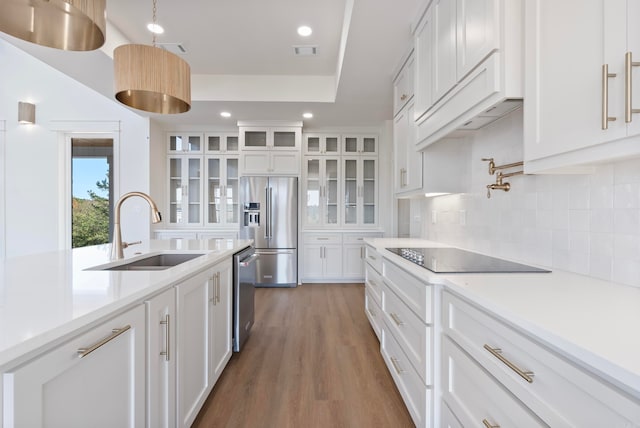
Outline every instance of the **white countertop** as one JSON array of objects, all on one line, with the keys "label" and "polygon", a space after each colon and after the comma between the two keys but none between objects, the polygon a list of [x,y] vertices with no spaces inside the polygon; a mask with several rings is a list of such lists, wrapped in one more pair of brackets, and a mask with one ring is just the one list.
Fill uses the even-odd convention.
[{"label": "white countertop", "polygon": [[509,324],[529,334],[545,345],[611,382],[640,399],[640,298],[640,288],[618,284],[563,271],[554,270],[550,273],[437,274],[416,265],[386,250],[395,247],[448,247],[428,240],[383,238],[365,240],[377,249],[382,256],[427,282],[441,284],[448,289],[488,310]]},{"label": "white countertop", "polygon": [[[230,257],[234,253],[252,244],[251,240],[230,240],[222,239],[200,240],[179,240],[152,240],[125,249],[125,259],[113,262],[109,260],[110,244],[40,254],[9,259],[0,266],[0,367],[18,358],[24,359],[42,347],[61,339],[77,330],[99,322],[144,301],[148,297],[152,296],[218,262]],[[150,271],[115,271],[85,270],[91,267],[107,264],[114,265],[161,252],[200,253],[205,255],[166,270]]]}]

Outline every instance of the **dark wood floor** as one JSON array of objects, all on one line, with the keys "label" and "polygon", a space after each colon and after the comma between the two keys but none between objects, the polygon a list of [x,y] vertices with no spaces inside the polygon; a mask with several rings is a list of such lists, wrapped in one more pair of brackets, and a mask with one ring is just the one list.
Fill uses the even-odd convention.
[{"label": "dark wood floor", "polygon": [[364,313],[364,286],[360,284],[305,284],[296,288],[261,288],[256,290],[256,316],[251,335],[241,353],[234,354],[192,427],[279,427],[410,427],[414,426],[380,354],[378,341]]}]

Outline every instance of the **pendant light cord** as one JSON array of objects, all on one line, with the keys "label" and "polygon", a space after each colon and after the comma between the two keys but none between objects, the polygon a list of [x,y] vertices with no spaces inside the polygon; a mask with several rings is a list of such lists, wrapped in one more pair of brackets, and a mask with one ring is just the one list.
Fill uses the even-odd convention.
[{"label": "pendant light cord", "polygon": [[[155,28],[156,22],[157,4],[157,0],[153,0],[153,12],[152,21]],[[152,39],[152,44],[155,48],[156,44],[156,34],[157,33],[153,32]]]}]

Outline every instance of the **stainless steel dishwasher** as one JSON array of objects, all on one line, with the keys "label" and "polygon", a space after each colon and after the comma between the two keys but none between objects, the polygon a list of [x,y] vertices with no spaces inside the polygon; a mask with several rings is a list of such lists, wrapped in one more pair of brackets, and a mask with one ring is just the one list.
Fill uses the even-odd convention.
[{"label": "stainless steel dishwasher", "polygon": [[238,353],[249,336],[250,330],[254,322],[254,299],[257,268],[255,262],[259,256],[253,247],[248,247],[234,255],[233,274],[234,287],[233,288],[233,351]]}]

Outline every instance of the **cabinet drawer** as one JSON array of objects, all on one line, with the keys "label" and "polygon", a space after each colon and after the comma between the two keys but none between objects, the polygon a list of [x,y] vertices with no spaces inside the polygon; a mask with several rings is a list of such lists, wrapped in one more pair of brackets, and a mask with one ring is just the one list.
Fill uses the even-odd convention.
[{"label": "cabinet drawer", "polygon": [[391,262],[383,260],[383,279],[385,284],[391,291],[395,292],[402,301],[417,315],[426,323],[430,324],[433,320],[432,302],[433,288],[432,286],[413,276]]},{"label": "cabinet drawer", "polygon": [[382,331],[381,352],[387,366],[410,414],[416,426],[420,428],[431,426],[431,421],[432,391],[424,385],[420,377],[408,361],[406,356],[397,342],[391,334],[383,327]]},{"label": "cabinet drawer", "polygon": [[445,335],[442,344],[442,353],[443,379],[448,380],[443,389],[443,399],[463,426],[482,426],[485,420],[492,426],[528,428],[529,427],[542,427],[547,426],[533,414],[513,395],[507,391],[494,379],[489,375],[472,359]]},{"label": "cabinet drawer", "polygon": [[427,386],[432,384],[431,371],[427,366],[430,359],[431,349],[431,328],[427,326],[392,292],[385,292],[383,302],[383,310],[388,331],[393,334],[419,375]]},{"label": "cabinet drawer", "polygon": [[367,289],[365,292],[365,311],[366,315],[369,320],[372,327],[379,341],[381,340],[381,333],[383,322],[382,315],[382,311],[379,305]]},{"label": "cabinet drawer", "polygon": [[[507,325],[459,298],[445,292],[443,296],[443,330],[500,382],[510,390],[546,423],[554,427],[576,426],[585,427],[622,427],[640,425],[640,402],[629,398],[614,387]],[[529,382],[515,372],[516,367],[520,371],[533,373]],[[487,348],[500,349],[502,353],[492,352]],[[515,366],[511,369],[506,360]]]},{"label": "cabinet drawer", "polygon": [[367,263],[373,267],[378,273],[382,274],[382,258],[375,248],[369,245],[367,245],[365,249],[366,251],[366,259]]},{"label": "cabinet drawer", "polygon": [[381,237],[381,233],[344,233],[343,236],[343,243],[348,244],[364,244],[364,240],[368,238],[376,238]]},{"label": "cabinet drawer", "polygon": [[382,292],[383,282],[381,277],[370,264],[366,264],[365,271],[365,287],[371,294],[372,298],[374,298],[379,306],[382,306]]},{"label": "cabinet drawer", "polygon": [[342,244],[342,234],[304,234],[304,243],[311,244]]}]

